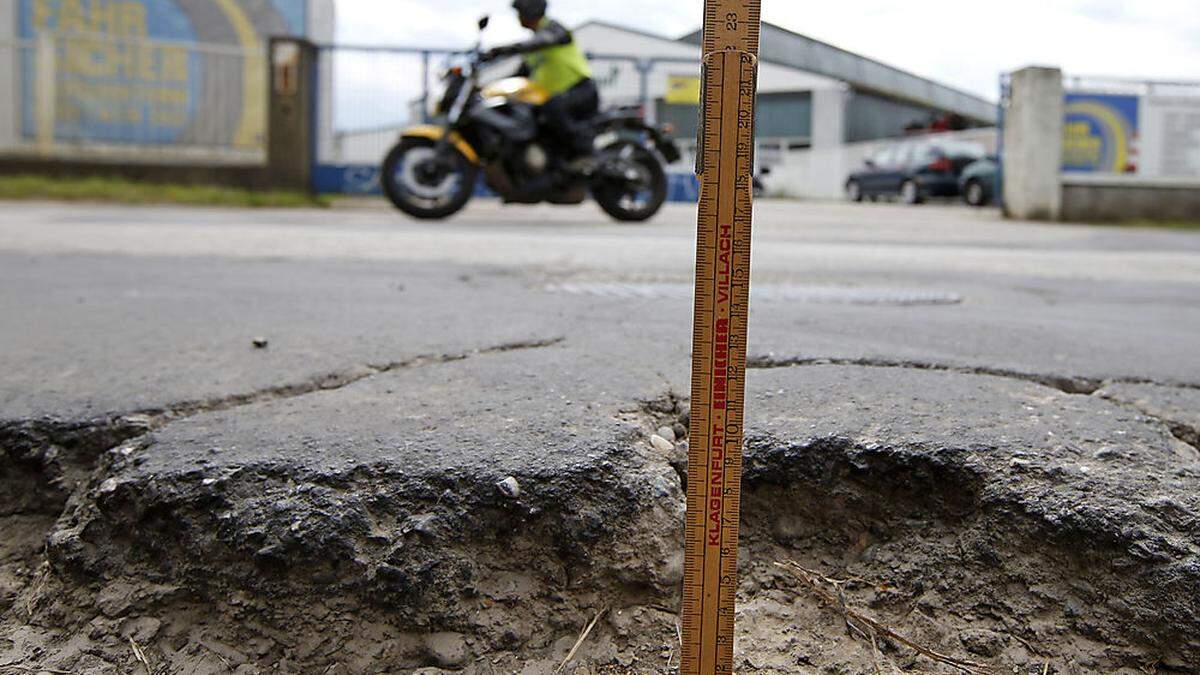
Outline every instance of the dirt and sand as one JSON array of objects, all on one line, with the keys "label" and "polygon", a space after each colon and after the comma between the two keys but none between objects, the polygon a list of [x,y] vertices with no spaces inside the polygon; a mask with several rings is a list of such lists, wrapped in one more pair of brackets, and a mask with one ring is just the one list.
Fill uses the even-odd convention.
[{"label": "dirt and sand", "polygon": [[[612,409],[605,421],[558,436],[574,456],[565,470],[483,471],[442,467],[424,474],[399,460],[326,468],[267,461],[223,466],[219,450],[193,466],[168,470],[153,455],[211,440],[206,431],[216,422],[237,427],[238,410],[202,414],[153,430],[109,424],[95,432],[110,440],[133,436],[97,457],[97,466],[74,490],[62,489],[78,471],[60,470],[58,486],[32,476],[7,490],[33,495],[3,517],[1,665],[69,672],[399,672],[538,673],[554,671],[597,615],[565,672],[669,672],[677,665],[685,440],[666,453],[650,440],[657,429],[682,422],[687,403],[670,395]],[[758,370],[747,447],[738,625],[738,672],[784,673],[961,672],[851,618],[860,613],[913,643],[991,673],[1194,672],[1198,657],[1197,453],[1161,421],[1101,397],[1060,392],[1038,384],[984,375],[831,365]],[[434,381],[448,368],[507,371],[527,356],[508,353],[422,367]],[[309,402],[301,396],[262,403],[270,420],[302,416]],[[42,453],[42,467],[68,466],[89,444]],[[947,414],[963,399],[986,404],[968,420]],[[388,384],[348,384],[361,405]],[[591,412],[572,416],[563,405],[563,427],[586,424]],[[855,393],[868,377],[876,385],[870,398]]]}]

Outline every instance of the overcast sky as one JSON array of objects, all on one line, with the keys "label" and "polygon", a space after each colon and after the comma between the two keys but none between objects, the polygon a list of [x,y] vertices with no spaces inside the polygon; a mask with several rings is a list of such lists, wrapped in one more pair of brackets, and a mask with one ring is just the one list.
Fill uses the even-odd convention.
[{"label": "overcast sky", "polygon": [[[996,100],[998,74],[1030,64],[1057,64],[1070,73],[1156,78],[1200,79],[1200,0],[970,0],[903,3],[896,0],[855,0],[844,2],[814,2],[807,0],[764,0],[764,19],[798,32],[988,98]],[[444,0],[337,0],[338,38],[340,42],[438,47],[467,46],[473,39],[475,18],[486,12],[495,19],[487,37],[490,43],[514,39],[521,34],[507,0],[448,1]],[[551,0],[551,13],[570,27],[595,18],[673,37],[695,30],[701,22],[702,0]]]}]

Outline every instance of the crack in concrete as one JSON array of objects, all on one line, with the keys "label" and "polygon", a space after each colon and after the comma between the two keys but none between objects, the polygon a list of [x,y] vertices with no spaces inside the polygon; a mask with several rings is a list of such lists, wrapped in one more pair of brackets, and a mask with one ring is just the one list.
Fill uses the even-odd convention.
[{"label": "crack in concrete", "polygon": [[1148,413],[1143,410],[1142,412],[1147,415],[1162,422],[1178,440],[1190,446],[1200,453],[1200,429],[1183,423],[1161,418],[1161,417]]},{"label": "crack in concrete", "polygon": [[1095,395],[1115,405],[1135,410],[1141,414],[1162,424],[1178,440],[1194,449],[1200,460],[1200,428],[1179,420],[1173,419],[1152,411],[1145,406],[1140,404],[1136,401],[1126,400],[1116,396],[1108,395],[1102,390]]},{"label": "crack in concrete", "polygon": [[[68,485],[92,470],[98,458],[108,451],[176,421],[204,413],[228,410],[264,402],[293,398],[323,391],[337,390],[375,376],[404,369],[464,360],[477,356],[551,347],[565,342],[565,336],[505,343],[458,353],[421,355],[407,359],[379,364],[362,364],[340,372],[322,374],[300,382],[199,401],[191,401],[88,420],[65,421],[49,417],[33,420],[0,420],[0,453],[6,454],[14,466],[23,468],[31,477],[37,473],[44,477],[46,497],[37,501],[38,509],[45,509],[47,500],[60,507],[75,488]],[[19,503],[7,492],[16,492],[19,486],[14,484],[9,491],[0,480],[0,515],[10,510],[6,502]],[[27,511],[28,507],[15,507],[18,512]]]},{"label": "crack in concrete", "polygon": [[[1108,379],[1040,374],[998,368],[959,366],[929,362],[864,358],[801,357],[778,358],[769,355],[748,358],[747,369],[767,369],[826,365],[923,370],[971,375],[984,375],[1027,382],[1050,388],[1069,395],[1095,396],[1105,387],[1111,384],[1143,384],[1176,389],[1200,389],[1200,384],[1186,383],[1164,383],[1145,378],[1114,378]],[[1178,440],[1200,452],[1200,430],[1190,425],[1154,414],[1136,405],[1104,396],[1107,401],[1119,406],[1132,409],[1160,423]]]},{"label": "crack in concrete", "polygon": [[1161,382],[1146,378],[1100,378],[1032,373],[1009,369],[980,366],[958,366],[942,363],[907,360],[894,360],[878,358],[798,357],[779,358],[771,355],[749,357],[747,364],[748,369],[767,369],[827,365],[924,370],[973,375],[985,375],[1034,383],[1072,395],[1093,395],[1107,385],[1116,383],[1129,384],[1150,384],[1163,387],[1181,389],[1200,389],[1200,383],[1172,382]]},{"label": "crack in concrete", "polygon": [[164,420],[168,422],[206,412],[222,411],[262,402],[292,398],[322,391],[338,390],[375,376],[405,369],[465,360],[477,356],[551,347],[566,342],[564,337],[505,343],[464,352],[448,354],[426,354],[402,360],[376,364],[363,364],[345,371],[323,374],[298,383],[268,388],[252,392],[207,400],[177,404],[158,410],[144,411],[140,413]]}]

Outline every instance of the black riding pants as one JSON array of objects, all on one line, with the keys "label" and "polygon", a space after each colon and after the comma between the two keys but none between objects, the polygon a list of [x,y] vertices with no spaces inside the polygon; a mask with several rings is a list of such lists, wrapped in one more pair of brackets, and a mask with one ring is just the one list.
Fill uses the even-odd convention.
[{"label": "black riding pants", "polygon": [[548,131],[560,145],[562,154],[569,156],[578,156],[590,154],[593,149],[593,132],[588,121],[599,111],[599,96],[597,87],[592,79],[586,78],[570,89],[552,98],[542,106],[543,117]]}]

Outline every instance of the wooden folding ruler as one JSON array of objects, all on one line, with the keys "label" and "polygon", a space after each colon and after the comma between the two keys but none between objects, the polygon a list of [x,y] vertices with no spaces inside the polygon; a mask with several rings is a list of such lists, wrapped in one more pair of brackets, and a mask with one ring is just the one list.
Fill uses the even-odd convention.
[{"label": "wooden folding ruler", "polygon": [[701,185],[699,202],[685,554],[686,560],[682,617],[683,638],[681,675],[708,675],[733,672],[734,634],[747,332],[750,275],[755,103],[761,0],[706,0],[703,46],[702,116],[696,168]]}]

